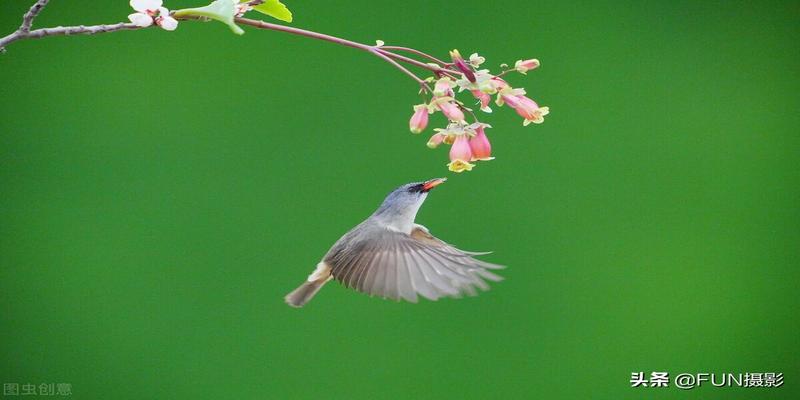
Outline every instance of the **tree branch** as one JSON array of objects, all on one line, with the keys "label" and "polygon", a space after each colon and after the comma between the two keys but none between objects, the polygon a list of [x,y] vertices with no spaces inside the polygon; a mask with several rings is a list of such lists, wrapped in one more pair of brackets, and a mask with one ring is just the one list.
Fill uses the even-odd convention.
[{"label": "tree branch", "polygon": [[[423,80],[405,67],[397,62],[400,61],[441,74],[457,75],[459,72],[444,68],[447,64],[425,53],[405,47],[388,46],[384,48],[356,42],[325,34],[267,22],[240,17],[236,17],[235,22],[261,29],[279,31],[325,41],[369,52],[394,66],[413,79],[425,90],[432,94],[430,86]],[[30,31],[33,21],[47,4],[49,0],[38,0],[23,17],[23,22],[18,30],[0,39],[0,51],[5,51],[5,46],[18,40],[42,38],[49,36],[62,36],[76,34],[88,35],[126,30],[136,30],[142,28],[132,23],[103,24],[103,25],[44,28]],[[410,52],[437,62],[443,66],[427,64],[411,58],[389,51],[389,49],[393,49]],[[196,18],[178,18],[182,20],[196,20]],[[252,2],[258,4],[258,0]]]},{"label": "tree branch", "polygon": [[49,0],[39,0],[23,15],[23,21],[18,31],[25,33],[29,32],[32,25],[33,21],[47,4],[48,4]]},{"label": "tree branch", "polygon": [[128,30],[139,29],[141,28],[131,23],[106,24],[89,26],[78,26],[43,28],[31,31],[34,20],[48,4],[49,0],[37,0],[35,4],[23,15],[22,24],[17,30],[4,37],[0,38],[0,52],[4,52],[7,45],[16,41],[24,39],[35,39],[50,36],[62,36],[76,34],[92,35],[93,34],[111,32],[122,30]]},{"label": "tree branch", "polygon": [[112,32],[123,30],[129,30],[144,29],[131,23],[122,23],[97,25],[89,26],[78,26],[43,28],[31,31],[25,32],[18,30],[7,36],[0,38],[0,49],[4,49],[5,46],[16,41],[24,39],[34,39],[52,36],[63,36],[77,34],[89,35]]},{"label": "tree branch", "polygon": [[[5,52],[5,46],[18,40],[43,38],[48,36],[89,35],[127,30],[145,29],[150,26],[159,26],[168,30],[174,30],[178,21],[205,21],[216,19],[237,28],[230,20],[232,16],[235,23],[259,29],[277,31],[324,41],[368,52],[393,66],[414,80],[420,87],[419,93],[422,97],[422,104],[414,105],[414,114],[409,121],[410,132],[419,133],[428,125],[428,114],[433,112],[435,107],[448,118],[448,129],[438,130],[429,142],[429,146],[434,147],[440,143],[454,144],[457,135],[474,136],[478,126],[482,128],[489,125],[479,124],[476,114],[456,98],[454,92],[449,96],[438,96],[432,91],[429,81],[443,77],[460,78],[465,77],[478,68],[464,64],[460,56],[455,55],[452,63],[448,63],[429,54],[412,48],[397,46],[369,45],[325,34],[238,16],[244,14],[253,6],[264,3],[265,0],[251,0],[244,2],[237,2],[232,10],[229,4],[218,4],[226,7],[223,15],[222,7],[205,7],[207,10],[187,9],[168,14],[163,10],[143,10],[135,9],[140,12],[128,17],[144,27],[128,22],[87,26],[61,26],[31,30],[35,19],[48,4],[50,0],[37,0],[22,17],[22,24],[13,32],[0,39],[0,53]],[[531,123],[541,123],[548,112],[548,107],[540,107],[531,99],[519,93],[525,93],[516,89],[512,93],[517,99],[512,106],[511,100],[504,100],[524,118],[524,125]],[[471,169],[473,165],[468,162],[474,159],[483,160],[492,159],[489,155],[489,143],[481,130],[482,142],[477,145],[487,148],[481,157],[470,155],[459,158],[450,153],[451,163],[447,165],[451,171],[458,172]],[[488,75],[498,87],[508,87],[506,83],[498,78],[518,69],[510,69],[503,63],[501,74],[492,75],[486,70],[477,71]],[[490,100],[488,93],[476,90],[471,90],[473,96],[483,105]],[[434,78],[422,79],[409,68],[413,66],[433,74]],[[462,89],[474,89],[475,79],[470,83],[464,79],[455,83]],[[468,125],[464,120],[464,113],[469,113],[477,124]],[[471,150],[474,138],[469,138]],[[241,29],[234,29],[237,34],[242,33]]]}]

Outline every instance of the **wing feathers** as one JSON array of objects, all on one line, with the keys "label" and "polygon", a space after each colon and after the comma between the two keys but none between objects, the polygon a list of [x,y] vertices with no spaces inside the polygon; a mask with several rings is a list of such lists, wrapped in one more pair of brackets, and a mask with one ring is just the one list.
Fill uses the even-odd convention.
[{"label": "wing feathers", "polygon": [[385,272],[383,291],[381,295],[386,298],[389,298],[393,300],[398,300],[399,296],[398,291],[398,280],[397,273],[400,266],[398,263],[397,243],[392,243],[388,250],[391,255],[391,261],[388,262],[385,268],[382,268]]},{"label": "wing feathers", "polygon": [[397,252],[396,257],[398,261],[397,270],[397,285],[399,296],[407,301],[415,303],[417,302],[417,296],[412,284],[412,280],[410,271],[411,265],[407,260],[404,253]]},{"label": "wing feathers", "polygon": [[418,295],[434,301],[444,296],[459,297],[464,294],[477,295],[477,289],[488,290],[489,286],[484,280],[499,282],[503,278],[487,270],[501,269],[505,267],[478,260],[474,256],[486,254],[462,251],[436,238],[418,227],[409,235],[378,227],[362,241],[351,236],[343,243],[337,243],[325,258],[325,262],[332,266],[332,276],[347,287],[375,296],[397,300],[418,302]]},{"label": "wing feathers", "polygon": [[422,267],[410,261],[410,255],[404,253],[403,255],[411,277],[411,284],[415,291],[427,299],[435,301],[440,297],[439,293],[432,285],[425,276],[422,270]]},{"label": "wing feathers", "polygon": [[425,277],[426,281],[432,285],[438,293],[437,297],[441,297],[445,295],[453,296],[458,294],[458,290],[450,283],[451,279],[445,276],[436,269],[436,262],[431,260],[422,253],[415,254],[415,261]]}]

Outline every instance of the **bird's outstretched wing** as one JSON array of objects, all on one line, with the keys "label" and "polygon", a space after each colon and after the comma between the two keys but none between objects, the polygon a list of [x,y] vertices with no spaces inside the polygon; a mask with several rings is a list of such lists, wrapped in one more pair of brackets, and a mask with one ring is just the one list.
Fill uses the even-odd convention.
[{"label": "bird's outstretched wing", "polygon": [[422,225],[417,225],[410,235],[385,229],[374,232],[369,241],[359,243],[356,248],[332,252],[325,261],[332,267],[332,276],[346,286],[371,295],[397,300],[404,299],[410,302],[417,302],[418,294],[432,301],[445,296],[458,297],[464,294],[473,295],[477,294],[476,287],[487,291],[489,287],[484,280],[499,281],[503,278],[487,270],[504,268],[504,267],[479,260],[473,257],[487,253],[475,253],[462,251],[434,237]]}]

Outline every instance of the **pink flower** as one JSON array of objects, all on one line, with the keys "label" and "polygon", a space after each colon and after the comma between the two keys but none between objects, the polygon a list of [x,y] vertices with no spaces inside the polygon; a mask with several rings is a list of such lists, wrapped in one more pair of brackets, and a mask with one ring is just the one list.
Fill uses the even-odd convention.
[{"label": "pink flower", "polygon": [[[441,128],[433,127],[433,133],[427,141],[427,146],[431,149],[450,144],[448,170],[458,173],[472,170],[479,161],[492,160],[492,145],[486,132],[489,125],[479,122],[474,110],[476,102],[482,112],[491,113],[490,103],[494,101],[498,107],[507,105],[523,118],[523,125],[542,123],[549,111],[549,107],[540,107],[535,101],[528,97],[524,88],[515,88],[502,78],[508,73],[516,71],[523,74],[540,66],[539,61],[535,59],[519,60],[511,67],[507,64],[500,64],[501,73],[495,74],[489,69],[479,69],[486,60],[475,52],[466,61],[457,50],[451,50],[450,55],[452,63],[439,62],[438,68],[444,68],[444,71],[434,68],[434,75],[421,81],[424,87],[420,90],[420,94],[426,95],[423,104],[414,105],[414,112],[409,121],[410,132],[417,134],[426,130],[429,124],[430,115],[439,110],[447,119],[447,125]],[[471,101],[456,97],[467,91],[476,99]],[[475,123],[466,123],[465,114],[475,118]],[[241,2],[245,0],[229,0]],[[378,46],[384,45],[378,41]]]},{"label": "pink flower", "polygon": [[415,134],[418,134],[425,130],[428,124],[429,116],[428,106],[425,104],[420,104],[415,106],[414,107],[414,113],[411,118],[409,122],[410,131]]},{"label": "pink flower", "polygon": [[479,160],[481,161],[492,160],[491,153],[491,145],[484,131],[485,125],[481,123],[476,129],[476,135],[469,140],[469,144],[472,154],[471,161]]},{"label": "pink flower", "polygon": [[491,108],[488,105],[491,100],[491,96],[488,94],[480,90],[470,90],[474,97],[480,101],[481,110],[488,113],[492,112]]},{"label": "pink flower", "polygon": [[465,118],[463,113],[456,103],[449,98],[439,98],[436,105],[449,120],[454,121],[464,121]]},{"label": "pink flower", "polygon": [[532,122],[538,124],[544,122],[544,116],[549,113],[549,107],[539,107],[537,103],[531,99],[525,96],[525,91],[521,89],[511,89],[510,87],[504,89],[498,93],[496,104],[499,106],[506,104],[515,110],[518,114],[524,118],[523,125],[526,126]]},{"label": "pink flower", "polygon": [[176,29],[178,24],[177,20],[171,17],[168,9],[162,7],[162,0],[130,0],[129,4],[137,12],[129,15],[128,18],[134,25],[141,27],[150,27],[154,22],[159,26],[165,30],[172,31]]},{"label": "pink flower", "polygon": [[523,95],[517,96],[518,104],[516,107],[512,106],[518,114],[524,118],[523,126],[524,124],[526,126],[532,122],[538,124],[544,122],[544,116],[549,113],[549,107],[539,107],[537,103],[531,99]]},{"label": "pink flower", "polygon": [[465,171],[470,171],[475,165],[468,162],[472,160],[472,154],[469,142],[468,135],[459,135],[455,140],[451,148],[449,155],[451,161],[448,165],[449,170],[458,173]]},{"label": "pink flower", "polygon": [[527,60],[520,60],[516,61],[515,66],[515,70],[525,75],[527,71],[537,68],[540,64],[539,60],[535,59],[531,59]]}]

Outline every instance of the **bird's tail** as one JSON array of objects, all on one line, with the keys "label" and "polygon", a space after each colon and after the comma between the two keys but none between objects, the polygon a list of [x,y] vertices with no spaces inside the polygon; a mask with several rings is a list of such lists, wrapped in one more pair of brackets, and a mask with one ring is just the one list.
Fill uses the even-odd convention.
[{"label": "bird's tail", "polygon": [[302,284],[297,288],[285,296],[285,300],[288,305],[298,308],[304,306],[307,302],[311,300],[322,287],[326,283],[332,278],[329,267],[323,261],[317,265],[316,270],[308,277],[307,281]]}]

